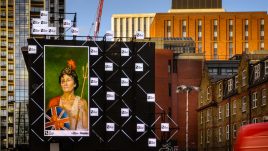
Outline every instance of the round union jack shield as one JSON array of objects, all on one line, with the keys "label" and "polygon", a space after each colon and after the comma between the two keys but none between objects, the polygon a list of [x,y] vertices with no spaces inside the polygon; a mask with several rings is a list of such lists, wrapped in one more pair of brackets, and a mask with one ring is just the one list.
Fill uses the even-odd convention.
[{"label": "round union jack shield", "polygon": [[45,130],[69,130],[70,128],[70,119],[66,111],[62,108],[58,106],[54,106],[47,110],[45,117]]}]

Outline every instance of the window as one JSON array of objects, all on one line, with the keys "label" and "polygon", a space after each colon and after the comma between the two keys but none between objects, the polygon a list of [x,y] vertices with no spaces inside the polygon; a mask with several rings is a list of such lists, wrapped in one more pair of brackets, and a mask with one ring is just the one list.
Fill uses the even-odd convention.
[{"label": "window", "polygon": [[242,99],[242,112],[246,112],[246,97],[245,95]]},{"label": "window", "polygon": [[210,129],[207,129],[207,143],[210,143],[210,137],[211,133],[210,135]]},{"label": "window", "polygon": [[245,19],[244,22],[244,39],[247,40],[248,40],[248,23],[249,25],[248,19]]},{"label": "window", "polygon": [[210,100],[210,87],[208,85],[207,90],[207,100]]},{"label": "window", "polygon": [[217,48],[218,44],[216,43],[213,44],[214,52],[214,59],[218,59],[218,49]]},{"label": "window", "polygon": [[229,39],[230,41],[233,40],[233,20],[231,18],[229,21]]},{"label": "window", "polygon": [[231,42],[229,42],[229,57],[231,58],[233,55],[233,43]]},{"label": "window", "polygon": [[254,92],[252,95],[252,109],[257,108],[257,92]]},{"label": "window", "polygon": [[182,37],[186,37],[187,36],[186,33],[186,23],[187,25],[186,20],[182,20]]},{"label": "window", "polygon": [[236,75],[235,78],[235,89],[238,89],[238,83],[239,83],[238,79],[238,75]]},{"label": "window", "polygon": [[260,22],[260,40],[264,40],[264,19],[261,19]]},{"label": "window", "polygon": [[229,117],[229,103],[227,103],[226,106],[226,117]]},{"label": "window", "polygon": [[200,144],[204,143],[203,142],[203,131],[200,131]]},{"label": "window", "polygon": [[268,75],[268,60],[265,60],[265,75]]},{"label": "window", "polygon": [[223,107],[219,106],[218,111],[218,118],[221,119],[222,119],[222,108]]},{"label": "window", "polygon": [[246,70],[243,70],[242,75],[242,86],[246,86]]},{"label": "window", "polygon": [[213,32],[214,30],[213,35],[213,40],[216,41],[217,41],[218,33],[218,29],[217,31],[218,27],[218,20],[214,19],[213,22]]},{"label": "window", "polygon": [[252,121],[252,123],[258,123],[258,119],[257,118],[253,118]]},{"label": "window", "polygon": [[233,126],[233,138],[236,138],[237,132],[237,127],[235,123]]},{"label": "window", "polygon": [[262,89],[262,105],[266,105],[266,89]]},{"label": "window", "polygon": [[233,87],[233,79],[229,79],[228,82],[228,92],[231,92]]},{"label": "window", "polygon": [[264,50],[264,42],[260,42],[260,50]]},{"label": "window", "polygon": [[203,122],[203,112],[200,112],[200,124],[204,123]]},{"label": "window", "polygon": [[218,91],[219,89],[218,94],[219,92],[218,97],[220,97],[222,96],[222,83],[219,83],[219,87]]},{"label": "window", "polygon": [[260,64],[256,65],[254,67],[254,78],[255,80],[259,79],[260,75]]},{"label": "window", "polygon": [[200,41],[198,44],[198,52],[201,53],[202,53],[202,43]]},{"label": "window", "polygon": [[248,50],[249,46],[248,42],[245,42],[244,45],[244,52],[248,52],[249,48]]},{"label": "window", "polygon": [[227,125],[226,128],[226,140],[229,140],[229,125]]},{"label": "window", "polygon": [[163,36],[167,37],[171,37],[172,36],[171,33],[171,21],[169,20],[165,20],[165,35]]},{"label": "window", "polygon": [[236,108],[237,110],[236,104],[236,100],[234,100],[233,103],[233,114],[236,114]]},{"label": "window", "polygon": [[218,138],[218,141],[221,142],[222,142],[222,127],[219,127],[219,131],[218,136],[219,134]]},{"label": "window", "polygon": [[207,122],[209,122],[211,117],[211,113],[209,112],[211,112],[209,108],[207,111]]}]

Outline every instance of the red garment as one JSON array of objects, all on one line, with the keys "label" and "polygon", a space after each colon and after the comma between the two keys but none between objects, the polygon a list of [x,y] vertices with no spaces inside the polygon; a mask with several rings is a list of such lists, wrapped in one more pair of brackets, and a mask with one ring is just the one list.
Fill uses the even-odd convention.
[{"label": "red garment", "polygon": [[50,108],[54,106],[59,106],[60,100],[60,96],[57,96],[55,97],[51,99],[50,99],[48,107]]}]

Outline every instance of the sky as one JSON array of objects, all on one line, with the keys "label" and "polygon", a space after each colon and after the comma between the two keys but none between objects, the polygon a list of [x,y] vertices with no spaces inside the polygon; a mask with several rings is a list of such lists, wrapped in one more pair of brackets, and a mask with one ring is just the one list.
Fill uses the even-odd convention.
[{"label": "sky", "polygon": [[[103,12],[102,14],[100,30],[99,36],[103,36],[107,30],[111,30],[111,18],[112,14],[124,14],[147,13],[154,13],[167,12],[171,7],[171,0],[104,0]],[[79,28],[79,35],[84,36],[93,35],[93,31],[92,24],[95,20],[98,4],[98,0],[66,0],[66,13],[77,13],[77,25]],[[224,9],[229,12],[246,11],[264,11],[268,12],[268,0],[222,0]],[[67,15],[66,18],[72,19],[73,15]]]}]

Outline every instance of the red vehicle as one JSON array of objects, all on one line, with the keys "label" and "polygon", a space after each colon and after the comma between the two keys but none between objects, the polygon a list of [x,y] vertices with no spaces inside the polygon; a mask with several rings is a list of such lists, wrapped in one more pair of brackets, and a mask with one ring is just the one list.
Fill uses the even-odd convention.
[{"label": "red vehicle", "polygon": [[251,124],[241,127],[238,133],[236,142],[235,147],[235,151],[268,151],[268,122],[264,122],[264,123]]}]

